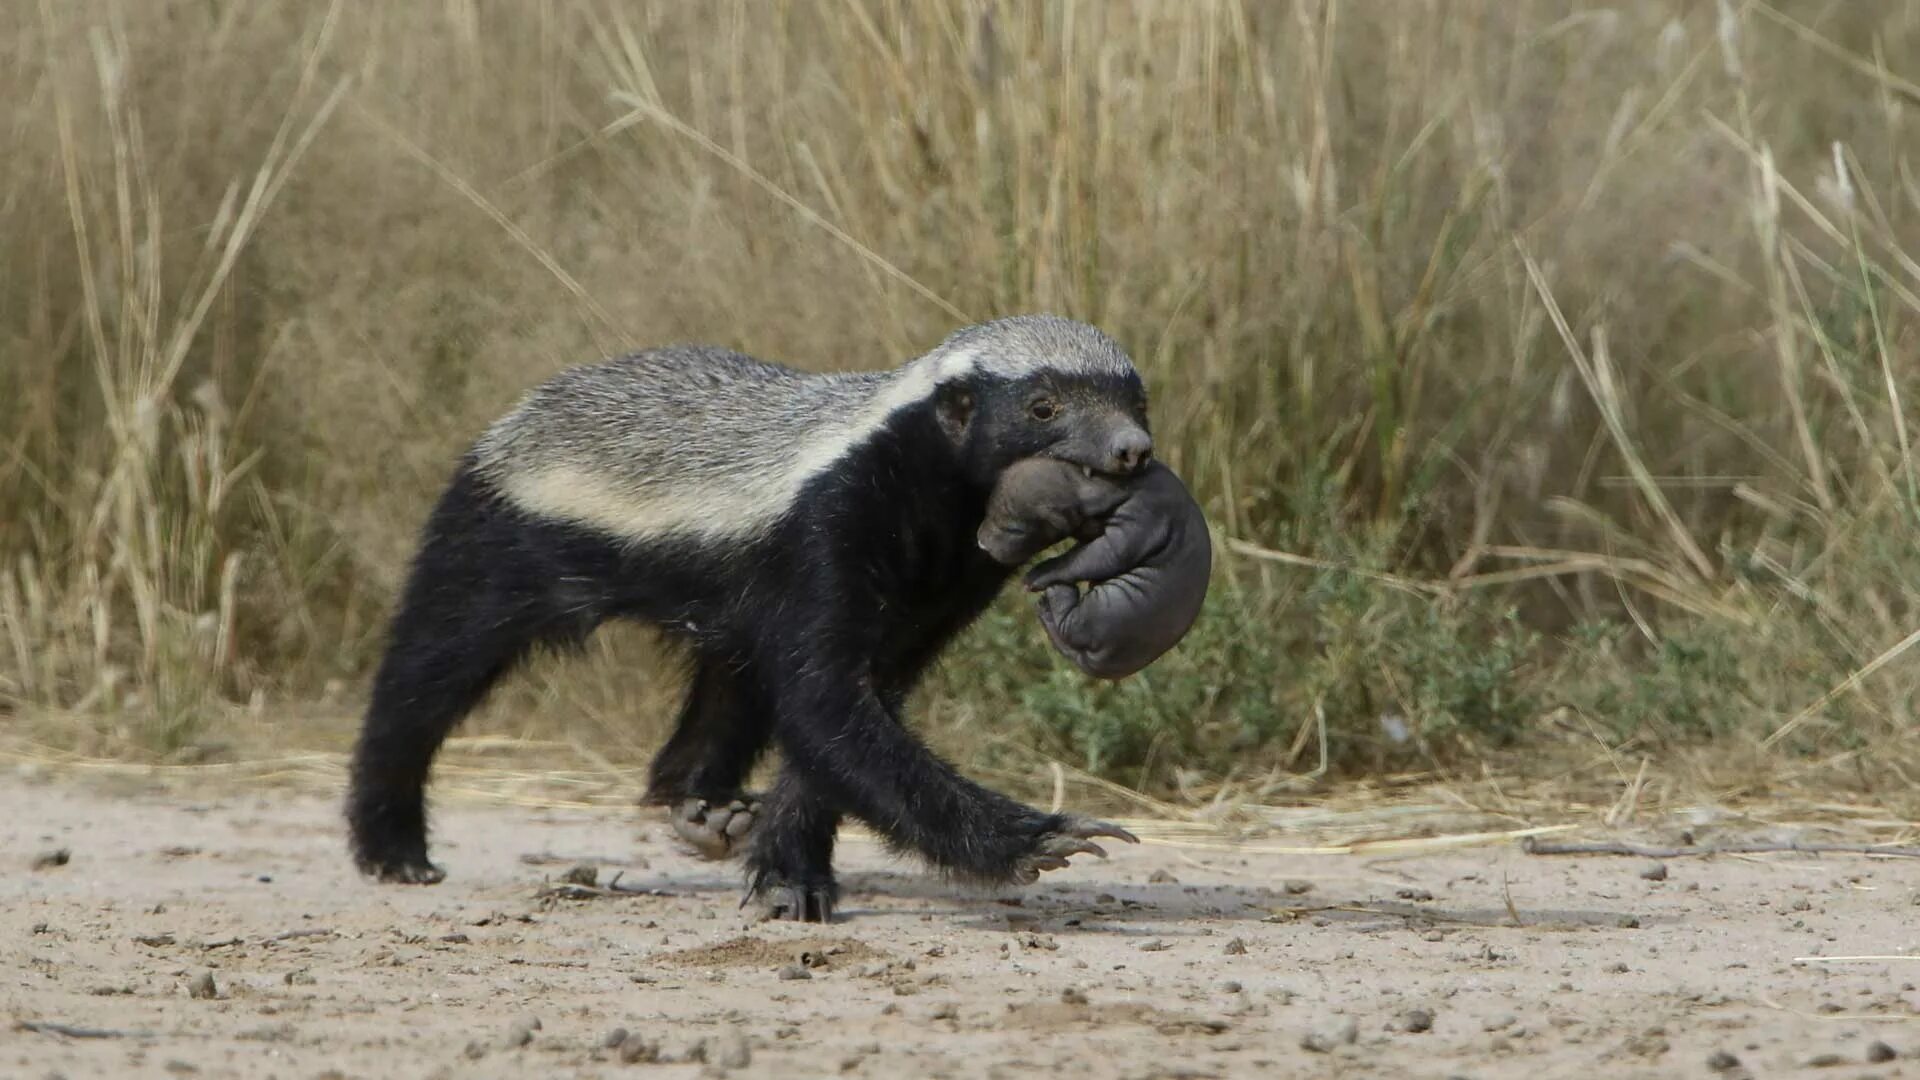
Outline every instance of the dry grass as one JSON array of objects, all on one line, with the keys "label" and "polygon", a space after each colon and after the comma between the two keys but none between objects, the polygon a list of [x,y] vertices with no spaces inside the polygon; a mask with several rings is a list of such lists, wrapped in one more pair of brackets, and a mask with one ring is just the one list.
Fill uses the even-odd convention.
[{"label": "dry grass", "polygon": [[[1912,791],[1920,490],[1913,444],[1920,191],[1904,132],[1919,101],[1920,15],[1910,4],[1473,2],[773,3],[306,4],[17,0],[0,11],[8,153],[0,167],[0,698],[15,734],[95,757],[177,761],[244,745],[337,747],[424,507],[465,441],[531,382],[570,363],[640,344],[700,338],[819,368],[896,364],[965,319],[1047,308],[1097,322],[1128,344],[1149,377],[1163,452],[1204,497],[1227,554],[1206,625],[1139,684],[1093,689],[1052,667],[1014,606],[969,640],[927,702],[952,747],[999,733],[1186,808],[1217,790],[1298,791],[1327,775],[1418,770],[1450,784],[1514,745],[1618,792],[1639,791],[1638,761],[1701,792],[1823,786]],[[629,633],[503,693],[475,731],[582,746],[626,764],[650,748],[674,682]]]}]

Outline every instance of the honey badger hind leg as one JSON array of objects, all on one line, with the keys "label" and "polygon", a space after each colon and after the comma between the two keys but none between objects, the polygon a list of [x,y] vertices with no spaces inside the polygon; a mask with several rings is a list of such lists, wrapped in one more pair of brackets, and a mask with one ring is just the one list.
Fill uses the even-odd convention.
[{"label": "honey badger hind leg", "polygon": [[742,786],[767,744],[771,725],[770,716],[749,684],[739,675],[740,663],[734,657],[703,655],[697,657],[674,733],[652,762],[647,802],[668,807],[668,822],[675,835],[706,859],[726,859],[743,851],[761,813],[761,798]]},{"label": "honey badger hind leg", "polygon": [[576,560],[568,537],[539,535],[463,468],[443,494],[430,519],[395,616],[352,758],[346,813],[354,859],[361,871],[385,883],[435,884],[446,874],[429,860],[425,792],[432,761],[448,734],[487,694],[491,687],[537,645],[573,645],[590,633],[600,616],[595,608],[554,597],[550,584],[560,567]]}]

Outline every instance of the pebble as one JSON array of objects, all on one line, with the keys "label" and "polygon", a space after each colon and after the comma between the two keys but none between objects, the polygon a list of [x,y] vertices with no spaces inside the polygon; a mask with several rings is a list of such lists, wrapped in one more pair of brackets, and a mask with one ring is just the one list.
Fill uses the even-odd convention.
[{"label": "pebble", "polygon": [[1846,1064],[1847,1060],[1843,1054],[1828,1052],[1815,1055],[1806,1061],[1806,1066],[1812,1068],[1825,1068],[1834,1067]]},{"label": "pebble", "polygon": [[1313,890],[1314,886],[1312,882],[1301,879],[1291,879],[1284,882],[1283,888],[1288,895],[1302,895]]},{"label": "pebble", "polygon": [[71,851],[67,848],[60,848],[37,855],[33,860],[31,866],[34,871],[38,871],[65,866],[71,861]]},{"label": "pebble", "polygon": [[736,1030],[715,1037],[709,1045],[706,1056],[709,1063],[717,1065],[724,1069],[735,1069],[744,1068],[750,1065],[752,1056],[751,1048],[745,1036]]},{"label": "pebble", "polygon": [[526,1047],[533,1039],[534,1032],[541,1029],[542,1023],[537,1017],[527,1016],[515,1020],[508,1028],[502,1044],[508,1048]]},{"label": "pebble", "polygon": [[1728,1072],[1740,1068],[1740,1061],[1735,1055],[1724,1050],[1717,1050],[1707,1058],[1706,1063],[1709,1069],[1718,1072]]},{"label": "pebble", "polygon": [[627,1040],[629,1033],[625,1027],[616,1027],[605,1036],[601,1044],[604,1049],[617,1049]]},{"label": "pebble", "polygon": [[1086,1005],[1090,1002],[1084,991],[1073,987],[1068,987],[1061,992],[1061,999],[1063,1003],[1071,1005]]},{"label": "pebble", "polygon": [[1871,1063],[1883,1063],[1895,1060],[1898,1055],[1894,1048],[1884,1041],[1876,1041],[1868,1046],[1866,1053],[1866,1060]]},{"label": "pebble", "polygon": [[1644,880],[1656,882],[1668,880],[1668,869],[1665,863],[1656,862],[1642,869],[1639,875]]},{"label": "pebble", "polygon": [[1517,1017],[1512,1014],[1504,1014],[1489,1019],[1483,1023],[1483,1030],[1490,1032],[1503,1030],[1513,1027],[1517,1022]]},{"label": "pebble", "polygon": [[1616,925],[1620,928],[1630,929],[1635,928],[1639,928],[1641,924],[1639,919],[1635,916],[1631,915],[1622,915],[1617,918]]},{"label": "pebble", "polygon": [[1434,1020],[1432,1013],[1427,1009],[1415,1008],[1404,1013],[1401,1019],[1401,1025],[1403,1030],[1409,1033],[1423,1033],[1431,1030]]},{"label": "pebble", "polygon": [[1312,1031],[1302,1037],[1300,1044],[1303,1049],[1316,1053],[1329,1053],[1341,1045],[1351,1045],[1357,1041],[1358,1029],[1356,1020],[1351,1017],[1346,1017],[1329,1029]]},{"label": "pebble", "polygon": [[1239,981],[1229,980],[1221,983],[1221,990],[1226,993],[1233,994],[1237,994],[1243,992],[1243,986]]},{"label": "pebble", "polygon": [[1156,938],[1143,943],[1138,947],[1139,951],[1148,952],[1166,951],[1170,946],[1160,939]]},{"label": "pebble", "polygon": [[597,887],[598,881],[598,869],[591,864],[583,863],[571,867],[561,875],[560,879],[562,883],[582,886],[590,888]]},{"label": "pebble", "polygon": [[658,1062],[661,1056],[661,1049],[658,1041],[641,1037],[630,1032],[618,1046],[619,1057],[623,1064],[653,1063]]},{"label": "pebble", "polygon": [[218,995],[218,990],[212,971],[203,971],[188,984],[188,992],[190,997],[196,999],[215,999]]},{"label": "pebble", "polygon": [[1398,899],[1417,902],[1431,901],[1435,897],[1428,889],[1408,887],[1397,890],[1396,895]]},{"label": "pebble", "polygon": [[1604,970],[1609,973],[1625,973],[1629,970],[1628,965],[1623,962],[1617,962],[1617,961],[1606,966]]},{"label": "pebble", "polygon": [[1244,955],[1248,952],[1245,941],[1238,937],[1234,937],[1227,942],[1224,948],[1225,955]]},{"label": "pebble", "polygon": [[1160,869],[1153,872],[1148,879],[1149,883],[1154,884],[1173,884],[1178,883],[1177,877],[1170,872],[1164,869]]},{"label": "pebble", "polygon": [[811,971],[803,965],[798,963],[786,965],[779,969],[778,978],[783,981],[808,980],[813,978]]}]

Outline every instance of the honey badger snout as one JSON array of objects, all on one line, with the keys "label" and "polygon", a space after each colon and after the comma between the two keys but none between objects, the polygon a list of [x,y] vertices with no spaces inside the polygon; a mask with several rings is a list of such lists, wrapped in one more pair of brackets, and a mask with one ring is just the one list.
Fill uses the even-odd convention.
[{"label": "honey badger snout", "polygon": [[1151,436],[1144,430],[1136,426],[1129,425],[1112,435],[1109,446],[1111,472],[1124,475],[1131,475],[1143,468],[1151,458],[1153,447]]},{"label": "honey badger snout", "polygon": [[1066,436],[1058,440],[1046,451],[1047,455],[1080,467],[1088,476],[1099,475],[1121,478],[1131,476],[1144,469],[1152,457],[1153,441],[1150,432],[1133,417],[1115,410],[1104,415],[1083,415]]}]

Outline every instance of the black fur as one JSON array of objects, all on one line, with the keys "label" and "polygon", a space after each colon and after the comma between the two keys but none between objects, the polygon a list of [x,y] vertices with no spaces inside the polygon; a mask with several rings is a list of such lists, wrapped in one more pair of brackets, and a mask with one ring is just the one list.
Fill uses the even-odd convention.
[{"label": "black fur", "polygon": [[[362,869],[389,881],[438,881],[425,844],[424,787],[432,757],[453,726],[537,643],[577,642],[608,617],[644,619],[691,647],[695,669],[676,732],[652,765],[650,797],[732,798],[770,739],[782,751],[783,772],[764,798],[747,853],[750,892],[785,904],[795,918],[827,917],[833,904],[832,837],[843,813],[866,822],[896,849],[915,853],[957,877],[994,884],[1031,876],[1035,854],[1059,850],[1070,819],[1030,808],[965,779],[906,730],[900,711],[909,693],[939,652],[989,605],[1012,571],[981,552],[975,538],[989,491],[1004,467],[1039,452],[1115,472],[1145,462],[1144,393],[1136,378],[999,382],[974,376],[928,401],[896,412],[879,432],[811,481],[771,532],[725,550],[690,542],[631,542],[533,517],[509,505],[464,463],[433,512],[397,615],[353,762],[349,815],[355,856]],[[1071,422],[1038,422],[1030,412],[1040,384],[1078,406]],[[1115,432],[1138,431],[1116,466]]]}]

